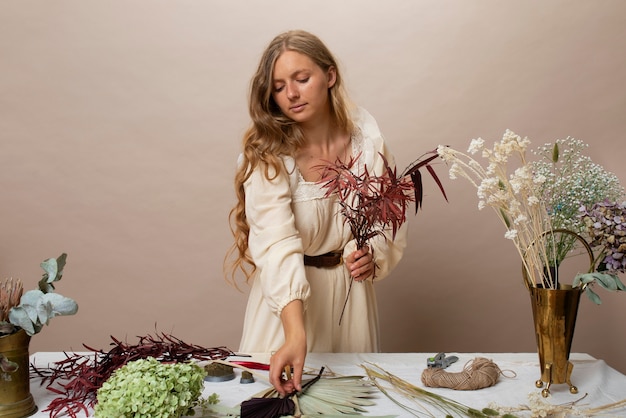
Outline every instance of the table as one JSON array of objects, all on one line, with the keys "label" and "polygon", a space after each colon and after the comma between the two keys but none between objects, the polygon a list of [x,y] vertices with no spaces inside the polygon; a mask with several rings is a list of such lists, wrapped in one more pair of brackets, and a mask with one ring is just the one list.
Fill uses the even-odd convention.
[{"label": "table", "polygon": [[[502,406],[514,407],[528,403],[528,394],[541,392],[535,386],[535,381],[541,377],[537,353],[446,353],[447,357],[455,354],[460,359],[445,370],[451,373],[460,372],[468,362],[478,357],[482,357],[492,360],[504,371],[514,371],[515,377],[501,377],[495,386],[474,391],[458,391],[442,388],[424,388],[430,391],[481,410],[493,401]],[[626,399],[626,376],[607,365],[604,361],[582,353],[571,353],[570,360],[573,364],[572,383],[578,387],[579,394],[570,394],[568,384],[553,384],[550,389],[551,395],[546,400],[553,404],[568,403],[587,395],[577,406],[583,408],[602,406]],[[338,374],[345,375],[364,374],[361,364],[373,363],[387,371],[421,388],[421,373],[426,367],[427,357],[433,357],[432,353],[311,353],[307,356],[306,367],[317,370],[324,366]],[[269,387],[260,377],[252,384],[240,384],[240,371],[236,370],[236,379],[225,382],[205,382],[203,397],[218,392],[222,405],[235,406],[249,397]],[[395,415],[402,417],[411,416],[381,393],[376,393],[376,406],[368,408],[367,416]],[[49,417],[48,413],[41,412],[56,395],[38,385],[38,378],[32,378],[31,383],[31,392],[40,410],[33,417]],[[45,367],[57,360],[64,358],[62,353],[39,352],[31,355],[31,362],[40,367]],[[239,357],[230,359],[269,363],[269,354],[253,354],[251,358]],[[615,416],[626,416],[626,407],[612,412]],[[266,376],[268,372],[261,371],[259,376]]]}]

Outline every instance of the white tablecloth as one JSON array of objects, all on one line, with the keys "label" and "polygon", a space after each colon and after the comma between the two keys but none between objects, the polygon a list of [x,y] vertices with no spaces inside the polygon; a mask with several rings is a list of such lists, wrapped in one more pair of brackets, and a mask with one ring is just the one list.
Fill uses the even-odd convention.
[{"label": "white tablecloth", "polygon": [[[541,391],[535,387],[535,381],[541,377],[537,353],[447,353],[447,356],[456,355],[460,359],[445,370],[452,373],[461,371],[467,363],[477,357],[482,357],[492,360],[504,371],[513,371],[516,377],[501,377],[495,386],[474,391],[456,391],[451,389],[433,388],[424,388],[430,391],[480,410],[493,401],[502,406],[516,406],[528,403],[528,393]],[[601,406],[623,400],[626,396],[626,376],[609,367],[603,360],[596,359],[586,354],[572,353],[570,359],[574,366],[571,381],[579,390],[578,395],[570,394],[568,384],[553,384],[550,389],[551,395],[546,399],[551,403],[556,404],[572,402],[588,394],[577,406],[582,407]],[[374,363],[387,371],[419,387],[425,387],[421,382],[421,375],[426,366],[427,357],[432,357],[434,353],[336,353],[330,354],[310,353],[307,357],[306,367],[317,370],[324,365],[337,374],[346,375],[365,374],[359,364]],[[227,406],[235,406],[249,397],[269,387],[262,378],[257,378],[254,384],[240,384],[240,370],[236,370],[236,379],[225,382],[205,382],[204,397],[214,393],[219,394],[221,403]],[[376,397],[376,405],[368,409],[367,415],[396,415],[400,417],[411,416],[380,392]],[[42,412],[51,400],[58,396],[39,385],[37,377],[31,380],[31,391],[39,410],[33,417],[49,417],[48,413]],[[62,353],[39,352],[31,355],[31,361],[40,368],[64,357]],[[255,361],[265,363],[269,362],[269,355],[255,354],[252,358],[238,357],[232,360]],[[613,412],[614,416],[626,416],[626,408]],[[266,376],[268,372],[258,372]]]}]

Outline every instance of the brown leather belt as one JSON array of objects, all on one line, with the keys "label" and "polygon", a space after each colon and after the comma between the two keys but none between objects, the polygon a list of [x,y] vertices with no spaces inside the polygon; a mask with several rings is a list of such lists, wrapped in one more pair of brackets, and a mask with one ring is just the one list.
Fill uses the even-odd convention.
[{"label": "brown leather belt", "polygon": [[329,268],[334,267],[339,265],[343,263],[342,253],[338,252],[331,252],[316,256],[312,256],[304,255],[304,264],[307,266],[311,266],[319,268]]}]

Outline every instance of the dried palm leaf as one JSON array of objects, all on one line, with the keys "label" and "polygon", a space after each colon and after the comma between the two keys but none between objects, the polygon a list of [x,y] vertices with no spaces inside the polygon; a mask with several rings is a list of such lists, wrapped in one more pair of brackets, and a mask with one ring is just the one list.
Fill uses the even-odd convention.
[{"label": "dried palm leaf", "polygon": [[[262,391],[256,394],[250,399],[241,403],[240,415],[235,414],[235,408],[226,408],[213,405],[206,406],[203,411],[203,417],[222,417],[226,416],[243,418],[250,417],[278,417],[286,415],[247,415],[251,400],[253,408],[260,405],[261,411],[255,409],[254,413],[263,414],[276,406],[279,400],[287,399],[292,401],[296,406],[289,416],[300,417],[323,417],[330,418],[335,417],[348,418],[361,417],[366,407],[376,404],[373,399],[377,389],[362,376],[335,376],[329,377],[323,375],[323,367],[315,378],[307,380],[303,380],[302,391],[287,398],[280,398],[279,394],[273,387]],[[387,418],[396,417],[391,415],[377,418]],[[248,369],[251,373],[256,374],[253,370]],[[233,364],[235,367],[246,368]],[[267,378],[261,375],[262,380]],[[222,361],[218,360],[218,362],[229,363]]]},{"label": "dried palm leaf", "polygon": [[374,405],[376,403],[372,400],[373,394],[373,386],[368,382],[363,380],[363,376],[346,376],[342,377],[334,377],[321,379],[300,394],[296,394],[301,411],[308,414],[315,413],[327,415],[336,413],[349,414],[366,412],[365,407]]}]

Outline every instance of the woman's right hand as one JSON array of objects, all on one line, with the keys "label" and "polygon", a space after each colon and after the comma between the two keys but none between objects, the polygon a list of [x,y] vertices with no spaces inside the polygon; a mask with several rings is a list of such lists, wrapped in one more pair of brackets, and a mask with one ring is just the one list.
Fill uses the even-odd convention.
[{"label": "woman's right hand", "polygon": [[[270,382],[282,397],[289,395],[295,391],[301,391],[301,383],[306,354],[306,334],[304,330],[303,309],[303,305],[301,300],[294,300],[287,305],[281,313],[281,317],[285,338],[285,343],[274,353],[270,359],[270,365],[269,378]],[[282,375],[286,368],[290,372],[284,376]]]}]

